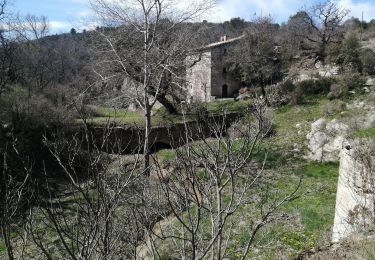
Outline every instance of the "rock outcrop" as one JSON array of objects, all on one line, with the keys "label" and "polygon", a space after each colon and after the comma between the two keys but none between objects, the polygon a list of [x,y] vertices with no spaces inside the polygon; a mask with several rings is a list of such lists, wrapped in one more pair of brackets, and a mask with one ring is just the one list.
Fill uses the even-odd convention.
[{"label": "rock outcrop", "polygon": [[364,231],[369,227],[374,224],[375,217],[374,213],[375,193],[373,166],[372,167],[373,161],[371,157],[371,153],[364,154],[362,145],[353,141],[356,144],[352,145],[346,144],[345,148],[342,149],[340,155],[340,166],[336,202],[334,224],[332,238],[332,242],[338,242],[356,233]]},{"label": "rock outcrop", "polygon": [[339,161],[339,155],[349,129],[347,125],[335,119],[331,121],[322,118],[312,123],[310,133],[306,136],[308,141],[308,146],[309,152],[305,158],[309,160],[320,161]]}]

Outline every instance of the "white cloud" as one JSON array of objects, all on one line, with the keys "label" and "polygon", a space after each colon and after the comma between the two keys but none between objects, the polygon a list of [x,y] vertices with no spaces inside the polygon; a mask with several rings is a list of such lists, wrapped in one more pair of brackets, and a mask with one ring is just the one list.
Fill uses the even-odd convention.
[{"label": "white cloud", "polygon": [[211,15],[214,20],[221,21],[229,20],[230,18],[239,16],[248,20],[250,20],[255,14],[258,16],[262,15],[265,16],[271,15],[276,21],[286,21],[290,15],[294,13],[304,5],[298,0],[272,0],[268,1],[260,0],[223,0],[219,1],[217,13]]},{"label": "white cloud", "polygon": [[84,11],[82,11],[77,13],[76,16],[83,18],[85,18],[93,16],[93,15],[92,11],[88,10]]},{"label": "white cloud", "polygon": [[[263,0],[219,0],[217,10],[210,15],[210,20],[219,21],[224,21],[234,17],[240,17],[249,20],[256,14],[257,16],[264,15],[270,15],[278,22],[282,22],[287,21],[288,18],[302,8],[311,6],[313,3],[319,0],[309,2],[297,0],[271,0],[267,1]],[[360,18],[363,10],[364,13],[364,19],[368,21],[375,18],[375,1],[369,0],[358,1],[350,0],[336,0],[337,3],[343,7],[351,11],[349,16],[354,16]]]},{"label": "white cloud", "polygon": [[[208,12],[210,13],[201,18],[211,21],[222,22],[234,17],[241,17],[248,20],[252,18],[255,12],[258,15],[270,15],[278,22],[287,20],[289,16],[294,13],[304,5],[303,1],[297,0],[267,0],[269,1],[261,0],[218,0],[217,6]],[[164,3],[176,7],[180,10],[185,12],[196,7],[200,4],[211,1],[212,0],[165,0]],[[82,11],[77,13],[77,17],[84,18],[91,16],[91,11]],[[85,3],[89,9],[89,0],[69,0],[78,3]],[[109,3],[116,3],[127,2],[127,0],[104,0]]]},{"label": "white cloud", "polygon": [[58,31],[60,30],[69,28],[71,26],[70,23],[58,21],[49,21],[50,28],[54,31]]},{"label": "white cloud", "polygon": [[375,18],[375,4],[373,1],[369,1],[355,2],[352,0],[339,0],[338,3],[343,7],[350,10],[349,16],[358,17],[356,18],[361,18],[363,11],[364,20],[369,21]]},{"label": "white cloud", "polygon": [[[217,6],[201,19],[206,19],[210,21],[221,22],[228,20],[234,17],[241,17],[247,20],[251,20],[256,13],[257,17],[261,15],[266,16],[271,15],[276,22],[283,22],[287,21],[289,17],[304,7],[308,7],[318,0],[313,0],[310,2],[298,0],[219,0]],[[375,1],[371,0],[363,0],[359,1],[351,0],[334,0],[343,7],[351,10],[349,16],[361,17],[362,11],[364,12],[364,19],[368,21],[375,18]],[[69,0],[72,2],[87,4],[87,9],[79,12],[75,14],[77,23],[84,24],[86,25],[80,27],[88,29],[96,26],[99,24],[92,22],[94,14],[89,9],[88,0]],[[202,1],[200,0],[165,0],[170,3],[171,3],[178,8],[186,11],[188,6],[195,1]],[[105,0],[109,2],[120,2],[123,0]]]}]

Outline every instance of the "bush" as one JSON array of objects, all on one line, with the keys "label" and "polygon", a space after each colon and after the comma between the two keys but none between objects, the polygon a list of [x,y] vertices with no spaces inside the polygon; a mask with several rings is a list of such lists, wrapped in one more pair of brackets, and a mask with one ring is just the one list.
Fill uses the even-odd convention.
[{"label": "bush", "polygon": [[283,93],[289,93],[295,90],[296,88],[296,87],[292,80],[290,79],[287,80],[279,84],[280,89],[282,92]]},{"label": "bush", "polygon": [[185,104],[184,112],[191,115],[195,116],[198,120],[206,120],[209,115],[209,111],[207,105],[207,103],[195,102],[196,103]]},{"label": "bush", "polygon": [[351,91],[361,89],[365,86],[366,80],[366,78],[362,76],[358,73],[348,73],[344,75],[341,80],[342,81],[341,84],[346,84],[350,92]]},{"label": "bush", "polygon": [[331,99],[336,99],[344,97],[348,95],[349,91],[349,89],[347,85],[342,82],[337,83],[333,84],[332,84],[330,89],[330,93],[328,94],[328,98]]},{"label": "bush", "polygon": [[372,50],[368,48],[364,48],[366,49],[362,49],[360,54],[360,58],[362,65],[362,70],[363,74],[368,75],[375,75],[375,52]]},{"label": "bush", "polygon": [[298,105],[303,104],[304,100],[304,94],[301,87],[299,86],[291,93],[290,98],[290,103],[293,105]]},{"label": "bush", "polygon": [[293,89],[293,90],[290,94],[290,102],[292,105],[296,105],[301,104],[303,103],[306,96],[319,95],[325,94],[329,93],[332,83],[333,84],[334,80],[332,78],[318,77],[320,78],[306,80],[299,82],[296,86],[291,82],[286,83],[282,88],[286,91]]},{"label": "bush", "polygon": [[333,79],[329,78],[321,77],[322,78],[305,80],[298,83],[297,85],[305,95],[314,95],[325,94],[329,93],[330,89],[330,87],[333,83]]},{"label": "bush", "polygon": [[352,91],[356,91],[360,90],[364,87],[366,82],[366,78],[362,76],[358,73],[345,73],[339,81],[331,85],[330,92],[328,95],[328,98],[333,99],[342,98],[348,96],[349,92]]},{"label": "bush", "polygon": [[340,54],[337,61],[338,64],[342,65],[342,67],[346,68],[353,71],[362,72],[362,66],[360,58],[359,59],[361,46],[358,37],[354,34],[350,34],[343,42],[340,50]]}]

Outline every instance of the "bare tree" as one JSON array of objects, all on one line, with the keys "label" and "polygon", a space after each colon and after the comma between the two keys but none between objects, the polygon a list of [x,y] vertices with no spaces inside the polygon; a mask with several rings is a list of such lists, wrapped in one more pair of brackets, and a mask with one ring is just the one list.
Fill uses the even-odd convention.
[{"label": "bare tree", "polygon": [[11,81],[15,79],[15,57],[16,47],[12,39],[11,35],[12,31],[9,25],[9,21],[11,16],[8,10],[8,0],[1,0],[0,3],[0,97],[4,91],[8,88]]},{"label": "bare tree", "polygon": [[317,4],[306,10],[298,12],[295,16],[292,16],[288,23],[292,28],[296,36],[301,38],[313,47],[319,58],[323,60],[325,59],[327,46],[331,43],[339,43],[342,39],[343,32],[341,28],[342,23],[349,12],[349,10],[345,9],[336,2],[329,0]]},{"label": "bare tree", "polygon": [[[39,194],[35,206],[27,209],[25,230],[31,243],[38,250],[28,251],[27,257],[39,256],[48,259],[53,259],[57,257],[72,259],[113,259],[123,257],[129,259],[134,259],[136,255],[136,248],[139,242],[143,237],[143,225],[136,209],[142,207],[142,191],[143,180],[148,180],[144,175],[138,155],[124,157],[106,154],[103,150],[113,136],[114,129],[109,123],[103,128],[100,134],[84,125],[82,132],[77,132],[67,138],[64,134],[55,136],[53,139],[45,137],[44,143],[48,148],[58,165],[54,170],[59,172],[59,183],[57,188],[49,180],[53,174],[49,168],[45,168],[46,187],[40,186],[35,188],[45,190]],[[123,149],[120,139],[111,140],[112,148],[118,152]],[[55,242],[51,243],[50,238],[55,237]]]},{"label": "bare tree", "polygon": [[1,140],[0,151],[1,158],[0,165],[1,177],[0,188],[0,192],[2,195],[0,201],[0,220],[1,234],[5,244],[7,255],[10,260],[16,259],[15,254],[16,248],[21,257],[23,252],[21,244],[17,244],[14,238],[14,234],[22,238],[22,232],[18,231],[14,226],[16,222],[21,228],[23,225],[23,213],[25,208],[29,202],[30,194],[30,183],[32,166],[28,159],[20,154],[17,148],[17,140],[11,133],[10,129],[0,129],[0,142]]},{"label": "bare tree", "polygon": [[[132,92],[135,96],[134,100],[143,109],[145,117],[144,162],[145,169],[149,169],[150,148],[151,144],[149,138],[151,127],[151,112],[157,100],[172,112],[176,111],[167,99],[168,89],[185,87],[180,83],[181,76],[180,72],[185,71],[185,61],[186,52],[191,48],[192,36],[191,32],[185,29],[182,25],[197,18],[205,12],[212,6],[211,1],[190,1],[186,2],[150,0],[132,1],[124,0],[115,2],[104,0],[91,0],[91,6],[95,13],[99,15],[107,26],[121,26],[120,28],[107,30],[108,34],[105,29],[101,34],[104,38],[103,45],[96,51],[105,55],[97,65],[97,72],[103,80],[118,79],[128,78],[135,83],[135,88]],[[105,72],[98,70],[109,64],[112,68],[112,73]],[[124,34],[118,34],[121,30]]]},{"label": "bare tree", "polygon": [[[241,209],[248,206],[254,209],[245,220],[249,227],[248,239],[241,249],[241,258],[246,259],[262,227],[283,217],[276,212],[282,205],[297,197],[298,183],[295,191],[284,196],[266,187],[272,187],[273,179],[263,175],[266,161],[254,160],[254,153],[263,137],[267,135],[271,125],[265,117],[266,107],[263,100],[253,106],[246,120],[232,125],[227,132],[227,128],[233,120],[229,115],[208,119],[203,117],[195,123],[186,122],[183,143],[188,143],[175,151],[176,156],[169,169],[163,168],[154,156],[154,164],[151,168],[152,178],[147,177],[139,155],[125,157],[106,154],[103,150],[113,153],[121,152],[124,148],[122,140],[113,132],[117,130],[108,121],[108,125],[98,130],[84,123],[80,131],[45,136],[43,143],[47,146],[57,164],[52,168],[47,166],[42,169],[46,181],[34,184],[36,201],[26,209],[24,236],[17,236],[13,241],[24,238],[27,250],[16,250],[16,256],[23,254],[25,258],[36,257],[50,259],[58,258],[79,259],[112,259],[116,258],[137,259],[145,254],[140,250],[143,240],[149,246],[152,258],[160,258],[164,247],[172,243],[169,255],[189,259],[201,259],[205,258],[222,259],[228,255],[228,249],[236,232],[235,223],[240,217]],[[209,134],[214,138],[192,143],[198,137],[203,137]],[[164,225],[163,220],[173,219],[170,224]]]},{"label": "bare tree", "polygon": [[242,81],[252,86],[258,86],[261,88],[262,94],[268,104],[269,104],[266,91],[265,86],[272,83],[281,77],[281,63],[277,47],[276,38],[278,31],[278,25],[274,24],[271,17],[260,17],[254,19],[253,23],[245,31],[245,36],[237,47],[233,56],[233,63],[237,64],[236,69]]},{"label": "bare tree", "polygon": [[53,61],[54,55],[54,50],[48,46],[49,42],[44,39],[49,34],[49,23],[47,18],[44,16],[27,15],[23,17],[19,16],[13,19],[10,24],[11,29],[14,31],[16,41],[18,45],[19,51],[17,54],[17,69],[19,76],[19,80],[28,88],[30,97],[32,91],[43,91],[52,81]]},{"label": "bare tree", "polygon": [[49,24],[48,18],[45,16],[37,16],[29,14],[23,17],[19,16],[18,16],[15,20],[13,24],[14,29],[18,32],[18,36],[22,39],[30,42],[32,40],[38,40],[48,35],[50,27]]},{"label": "bare tree", "polygon": [[[266,158],[258,165],[253,157],[260,141],[267,133],[270,126],[264,118],[265,106],[263,101],[253,108],[253,112],[249,118],[240,124],[234,124],[229,128],[230,134],[226,131],[226,120],[225,116],[215,122],[204,123],[198,127],[186,130],[186,137],[189,142],[195,130],[204,133],[209,130],[214,138],[194,143],[190,143],[179,149],[175,150],[176,156],[170,169],[163,169],[160,165],[156,165],[155,173],[161,182],[160,188],[168,203],[172,218],[168,218],[167,223],[158,224],[150,231],[148,240],[149,254],[156,258],[163,256],[174,257],[184,259],[222,259],[227,257],[227,250],[235,235],[234,221],[239,219],[238,212],[247,205],[254,206],[253,218],[247,219],[250,227],[248,239],[242,249],[241,259],[246,259],[260,229],[271,222],[278,218],[277,211],[280,206],[297,197],[298,184],[293,192],[284,196],[271,196],[271,192],[265,188],[270,182],[262,175]],[[170,242],[170,247],[164,246]]]}]

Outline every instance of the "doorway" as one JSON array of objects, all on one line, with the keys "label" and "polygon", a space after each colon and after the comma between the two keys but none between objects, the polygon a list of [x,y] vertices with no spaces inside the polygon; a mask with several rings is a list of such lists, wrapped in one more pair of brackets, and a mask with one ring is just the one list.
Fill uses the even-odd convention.
[{"label": "doorway", "polygon": [[227,98],[228,96],[228,85],[226,84],[225,83],[222,87],[222,98]]}]

